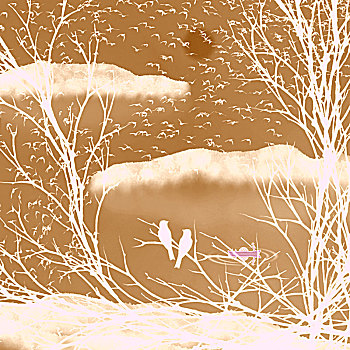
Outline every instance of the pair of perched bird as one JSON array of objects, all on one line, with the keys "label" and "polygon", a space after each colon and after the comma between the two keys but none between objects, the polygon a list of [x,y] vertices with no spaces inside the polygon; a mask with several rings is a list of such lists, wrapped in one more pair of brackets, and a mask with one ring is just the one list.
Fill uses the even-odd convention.
[{"label": "pair of perched bird", "polygon": [[[175,260],[175,258],[172,247],[172,234],[170,229],[168,226],[169,221],[165,220],[161,220],[159,224],[158,235],[160,241],[167,250],[170,260]],[[193,241],[191,237],[191,229],[183,229],[183,234],[179,242],[179,247],[177,259],[174,267],[179,269],[181,265],[181,262],[183,258],[190,250],[192,246]]]}]

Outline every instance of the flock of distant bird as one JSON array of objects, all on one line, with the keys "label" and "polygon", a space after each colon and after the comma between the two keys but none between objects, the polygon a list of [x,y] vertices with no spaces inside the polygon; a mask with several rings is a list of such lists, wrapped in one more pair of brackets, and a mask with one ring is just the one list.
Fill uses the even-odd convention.
[{"label": "flock of distant bird", "polygon": [[[197,7],[199,11],[207,14],[211,13],[211,16],[218,16],[218,10],[212,6],[210,2],[204,2],[201,4],[196,4],[196,0],[182,3],[181,10],[177,9],[170,4],[160,4],[154,1],[149,1],[145,7],[145,4],[136,5],[139,12],[160,15],[162,16],[178,14],[184,14],[186,18],[190,18],[191,12],[193,13],[193,7]],[[160,32],[155,32],[151,29],[155,30],[154,21],[157,18],[149,15],[147,20],[143,19],[138,24],[134,23],[128,26],[129,31],[140,33],[148,28],[153,31],[147,33],[151,39],[155,38],[160,44],[164,43],[167,48],[174,46],[174,49],[179,45],[188,49],[188,54],[194,54],[193,50],[200,49],[203,45],[196,43],[192,46],[188,48],[188,38],[183,39],[176,35],[174,31],[169,31],[164,35]],[[223,81],[222,76],[218,71],[218,67],[211,66],[212,60],[203,56],[193,68],[196,70],[199,69],[204,71],[197,73],[208,77],[208,72],[215,77],[215,83],[208,79],[202,83],[210,86],[203,89],[204,94],[196,98],[196,102],[207,102],[209,92],[214,93],[217,89],[222,89],[230,85],[229,81]],[[204,31],[204,22],[191,17],[194,23],[192,26],[185,23],[177,23],[179,31],[184,28],[189,33],[195,31],[199,33],[198,38],[200,37],[206,42],[214,43],[209,35]],[[155,68],[158,73],[167,74],[163,67],[162,62],[168,62],[173,63],[177,60],[168,50],[161,55],[159,62],[146,62],[144,66]],[[159,140],[164,139],[172,138],[180,134],[179,128],[172,130],[162,130],[153,136]],[[139,53],[147,47],[151,47],[151,43],[147,43],[141,44],[133,43],[132,48],[134,52]],[[211,121],[206,120],[206,123],[192,126],[200,132],[204,132],[211,127]],[[225,50],[222,45],[216,45],[221,51],[221,53],[227,53],[226,58],[220,57],[222,66],[231,62],[226,62],[229,58],[231,53]],[[220,29],[211,31],[219,35],[224,35],[226,40],[229,40],[228,32],[220,24]],[[227,100],[224,98],[209,99],[216,106],[222,106],[227,104]],[[152,136],[149,131],[142,130],[130,133],[134,136]],[[189,144],[191,141],[182,137],[183,141]],[[155,123],[148,123],[142,126],[149,127]],[[186,124],[179,120],[179,127]],[[198,118],[203,117],[199,111]],[[141,13],[140,18],[145,17]],[[109,33],[113,28],[109,27]]]},{"label": "flock of distant bird", "polygon": [[[220,95],[220,91],[231,85],[230,78],[244,77],[241,72],[234,70],[231,66],[234,62],[243,62],[244,56],[235,49],[232,38],[229,34],[230,29],[222,24],[224,22],[222,17],[227,9],[226,3],[220,1],[215,8],[210,1],[198,2],[194,0],[182,3],[181,8],[171,4],[161,3],[155,0],[149,0],[142,4],[126,1],[132,7],[136,6],[139,13],[137,17],[140,21],[131,18],[127,10],[112,10],[118,14],[129,18],[125,20],[126,27],[113,28],[111,24],[106,25],[105,32],[111,34],[110,39],[114,44],[120,36],[125,42],[128,33],[136,32],[143,38],[149,38],[144,42],[133,41],[131,46],[132,51],[140,55],[146,54],[144,50],[150,50],[155,40],[165,48],[157,61],[145,61],[145,66],[152,68],[159,73],[167,75],[164,66],[173,64],[177,62],[179,52],[168,48],[182,47],[187,50],[187,56],[194,55],[200,58],[188,66],[189,71],[185,79],[184,75],[179,78],[201,86],[201,93],[194,98],[196,105],[189,113],[196,119],[185,123],[178,118],[179,123],[166,125],[166,129],[152,133],[150,127],[159,124],[154,120],[148,121],[149,113],[164,111],[163,106],[156,109],[147,108],[133,114],[140,117],[140,129],[130,131],[130,136],[141,137],[146,140],[152,137],[160,141],[181,135],[182,141],[189,145],[200,147],[207,146],[222,150],[225,146],[230,147],[237,142],[232,138],[231,128],[235,128],[239,122],[236,118],[229,119],[236,106],[230,107],[228,99]],[[191,20],[193,24],[183,23],[183,19],[177,18],[177,29],[188,36],[181,37],[176,29],[161,32],[157,31],[156,18],[167,16],[184,16],[186,20]],[[216,144],[210,137],[208,130],[216,123],[216,116],[222,116],[222,122],[228,130],[228,138],[221,138],[221,145]],[[192,126],[194,134],[207,134],[202,137],[197,136],[195,146],[193,137],[185,136],[181,126]],[[220,56],[211,59],[209,53],[202,55],[197,51],[208,45],[212,48],[212,52],[216,51]],[[207,33],[204,19],[208,14],[216,22],[216,27]],[[271,128],[265,132],[269,135],[280,138],[282,135]],[[251,145],[253,141],[246,135],[237,141]],[[123,151],[135,149],[126,143],[123,147],[118,147]],[[253,122],[255,117],[241,115],[242,119]],[[144,151],[143,158],[153,159],[149,151]],[[203,40],[203,42],[190,42],[190,36]],[[210,113],[206,112],[206,107],[213,104],[214,111]],[[141,103],[129,105],[133,107],[144,107]],[[194,81],[191,70],[199,76]],[[172,102],[173,111],[178,111],[173,100]],[[167,155],[167,152],[158,148],[157,151]],[[205,118],[205,123],[197,123],[197,119],[201,120]],[[147,100],[147,102],[154,104],[154,100]],[[199,107],[203,101],[204,108]],[[211,20],[211,28],[215,25]],[[216,36],[215,43],[212,34]],[[269,122],[269,118],[263,118]],[[194,36],[193,32],[199,34]]]}]

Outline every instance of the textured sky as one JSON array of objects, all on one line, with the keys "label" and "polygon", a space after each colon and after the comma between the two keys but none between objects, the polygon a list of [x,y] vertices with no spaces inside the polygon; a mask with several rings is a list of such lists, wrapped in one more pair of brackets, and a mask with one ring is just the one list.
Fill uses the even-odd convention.
[{"label": "textured sky", "polygon": [[[66,11],[70,15],[68,24],[63,25],[55,39],[51,59],[58,63],[84,63],[84,56],[76,46],[79,41],[86,57],[93,58],[97,37],[99,41],[97,62],[117,65],[139,75],[149,74],[164,75],[172,79],[185,81],[191,86],[192,102],[185,115],[169,117],[157,112],[148,113],[146,117],[135,118],[136,126],[131,137],[124,137],[119,146],[129,145],[134,151],[127,149],[118,155],[120,161],[154,159],[166,153],[170,154],[191,148],[203,148],[220,151],[247,150],[257,150],[269,144],[295,144],[304,154],[313,155],[302,131],[277,113],[263,112],[261,108],[274,102],[263,82],[241,86],[240,78],[244,78],[248,73],[249,59],[243,55],[239,47],[232,38],[227,20],[235,21],[234,29],[245,25],[241,9],[232,3],[217,0],[209,1],[107,1],[92,1],[91,6],[74,13],[81,1],[69,1]],[[60,15],[60,6],[40,0],[38,8],[33,4],[35,22],[30,26],[33,37],[37,36],[38,51],[44,59],[48,58],[48,45],[54,34],[52,21]],[[11,1],[7,0],[0,5],[4,12],[0,17],[0,32],[20,64],[28,64],[33,61],[17,41],[31,45],[22,30],[16,38],[16,31],[23,25],[8,6]],[[24,17],[28,10],[24,3],[14,7]],[[281,29],[277,22],[269,25],[271,35]],[[152,105],[142,100],[142,108],[136,111],[140,113]],[[272,4],[268,1],[266,7],[273,12]],[[174,128],[161,123],[167,120]],[[244,1],[248,7],[250,1]],[[56,19],[53,24],[59,25]],[[273,40],[274,45],[279,43]]]}]

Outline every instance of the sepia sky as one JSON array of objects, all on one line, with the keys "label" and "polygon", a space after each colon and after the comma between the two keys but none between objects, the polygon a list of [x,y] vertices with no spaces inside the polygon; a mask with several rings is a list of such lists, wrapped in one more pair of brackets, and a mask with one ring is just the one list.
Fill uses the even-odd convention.
[{"label": "sepia sky", "polygon": [[[153,145],[140,135],[122,140],[133,148],[137,145],[143,145],[143,149],[152,159],[162,155],[152,152],[151,146],[155,146],[170,154],[191,148],[203,148],[221,151],[246,150],[256,150],[271,144],[293,144],[308,156],[314,157],[302,131],[292,123],[275,113],[261,112],[262,104],[274,102],[273,97],[264,90],[266,86],[261,82],[241,87],[239,79],[246,75],[249,62],[240,49],[233,41],[227,20],[236,21],[238,27],[245,25],[241,10],[235,5],[217,0],[213,1],[191,1],[186,2],[168,1],[114,1],[94,2],[86,9],[73,14],[81,1],[70,1],[65,13],[72,13],[69,19],[69,25],[64,25],[57,34],[51,61],[59,63],[85,63],[72,41],[75,33],[79,41],[83,43],[86,55],[89,51],[89,40],[91,40],[91,55],[95,49],[94,30],[100,41],[97,62],[117,65],[139,75],[149,74],[164,75],[172,79],[185,81],[190,84],[192,97],[185,115],[174,115],[171,121],[180,132],[170,138],[158,136],[163,131],[169,137],[169,132],[156,128],[163,121],[162,114],[154,113],[148,119],[153,128],[142,124],[142,119],[136,120],[137,124],[135,131],[146,131],[152,135]],[[40,1],[38,8],[33,2],[33,10],[39,15],[30,27],[33,37],[37,36],[39,52],[47,58],[45,49],[53,34],[53,25],[51,21],[60,14],[59,1]],[[12,2],[7,0],[1,2],[0,27],[2,37],[11,49],[19,64],[31,64],[32,60],[19,45],[14,31],[22,25],[14,13],[6,6]],[[14,4],[16,10],[23,16],[29,11],[23,4]],[[270,25],[271,33],[278,32],[280,27],[276,21]],[[135,155],[130,155],[121,159],[144,160]],[[142,101],[143,108],[150,107],[146,101]],[[270,2],[265,7],[273,12]],[[24,39],[24,30],[17,33]]]}]

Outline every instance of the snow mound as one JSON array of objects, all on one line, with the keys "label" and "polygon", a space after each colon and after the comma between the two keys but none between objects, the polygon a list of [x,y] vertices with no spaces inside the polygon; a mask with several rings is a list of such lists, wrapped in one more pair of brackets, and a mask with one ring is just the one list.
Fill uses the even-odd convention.
[{"label": "snow mound", "polygon": [[72,294],[60,294],[46,297],[35,302],[20,304],[1,302],[0,307],[0,341],[6,349],[13,347],[17,349],[27,350],[32,349],[42,350],[63,349],[99,350],[122,349],[129,350],[146,349],[177,350],[184,349],[265,349],[275,350],[280,349],[282,345],[285,350],[303,349],[324,350],[328,349],[339,350],[343,348],[340,344],[320,341],[313,341],[299,337],[294,333],[271,324],[267,319],[263,321],[254,317],[250,317],[241,312],[231,311],[216,313],[192,313],[187,309],[176,306],[169,306],[164,303],[153,303],[134,305],[126,304],[126,308],[108,301]]}]

